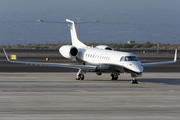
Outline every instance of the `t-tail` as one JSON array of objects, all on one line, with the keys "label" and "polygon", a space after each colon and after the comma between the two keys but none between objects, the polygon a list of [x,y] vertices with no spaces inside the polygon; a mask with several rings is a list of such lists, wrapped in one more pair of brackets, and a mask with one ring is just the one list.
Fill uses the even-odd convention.
[{"label": "t-tail", "polygon": [[67,23],[69,25],[70,29],[71,36],[72,46],[79,47],[85,47],[87,46],[78,39],[75,27],[75,24],[88,23],[92,23],[99,22],[94,20],[95,21],[86,21],[88,22],[84,21],[75,21],[75,22],[68,19],[67,18],[65,22],[59,21],[51,21],[37,20],[40,22],[57,23]]},{"label": "t-tail", "polygon": [[74,21],[72,21],[68,19],[66,19],[66,22],[70,23],[68,24],[70,28],[71,37],[72,45],[78,47],[86,47],[86,45],[80,41],[79,40],[77,37],[77,35],[75,27]]}]

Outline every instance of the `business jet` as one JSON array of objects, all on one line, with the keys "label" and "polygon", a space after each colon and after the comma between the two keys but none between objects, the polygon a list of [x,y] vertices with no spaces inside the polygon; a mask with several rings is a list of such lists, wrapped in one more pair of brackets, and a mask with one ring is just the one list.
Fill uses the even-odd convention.
[{"label": "business jet", "polygon": [[59,51],[61,55],[68,59],[72,59],[78,63],[78,65],[64,64],[44,63],[33,62],[17,61],[10,61],[7,55],[5,50],[3,48],[6,57],[9,62],[14,63],[20,63],[28,65],[52,66],[63,67],[74,68],[79,70],[77,74],[76,80],[84,80],[84,74],[87,72],[94,72],[98,75],[102,75],[102,73],[110,73],[111,80],[117,80],[120,74],[123,73],[130,73],[132,78],[131,83],[132,84],[138,84],[138,81],[135,79],[143,74],[143,67],[146,66],[156,65],[165,64],[175,63],[177,60],[177,48],[175,51],[174,60],[172,61],[163,62],[145,63],[141,63],[136,55],[127,52],[117,51],[113,50],[111,47],[104,45],[99,45],[95,47],[87,46],[78,39],[77,36],[75,27],[75,23],[86,23],[80,21],[76,22],[66,19],[66,20],[67,21],[63,22],[37,20],[40,22],[61,23],[67,23],[70,28],[70,30],[72,45],[65,45],[59,48]]}]

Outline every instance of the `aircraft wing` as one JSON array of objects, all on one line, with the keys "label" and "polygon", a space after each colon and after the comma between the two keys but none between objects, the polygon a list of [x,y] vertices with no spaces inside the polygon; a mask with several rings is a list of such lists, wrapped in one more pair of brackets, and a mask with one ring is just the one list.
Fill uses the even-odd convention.
[{"label": "aircraft wing", "polygon": [[148,66],[157,65],[166,64],[175,63],[177,60],[177,50],[176,48],[175,53],[174,60],[172,61],[163,62],[159,62],[147,63],[142,63],[142,66]]},{"label": "aircraft wing", "polygon": [[32,62],[18,61],[10,61],[7,55],[5,50],[3,49],[4,52],[7,60],[8,61],[12,63],[17,63],[29,65],[35,65],[44,66],[48,66],[63,67],[71,68],[80,69],[89,69],[93,70],[96,69],[96,66],[84,65],[78,65],[64,64],[60,64],[46,63]]}]

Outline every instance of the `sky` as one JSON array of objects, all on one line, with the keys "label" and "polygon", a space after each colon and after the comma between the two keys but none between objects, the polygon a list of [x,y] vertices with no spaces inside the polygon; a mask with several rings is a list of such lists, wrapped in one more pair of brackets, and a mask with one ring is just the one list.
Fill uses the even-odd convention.
[{"label": "sky", "polygon": [[[149,40],[155,42],[158,40],[168,42],[168,40],[172,40],[175,44],[179,40],[179,36],[180,6],[180,0],[0,0],[0,35],[2,39],[0,40],[0,44],[15,44],[19,43],[26,44],[39,42],[40,43],[54,41],[54,43],[59,41],[66,42],[70,42],[69,29],[66,25],[50,25],[40,24],[36,21],[39,19],[46,20],[56,20],[65,21],[65,19],[77,20],[78,17],[80,17],[82,21],[97,20],[101,21],[97,24],[83,25],[81,27],[81,39],[85,42],[95,41],[102,42],[125,42],[128,40],[134,40],[139,42],[143,42]],[[64,39],[68,41],[64,41]]]}]

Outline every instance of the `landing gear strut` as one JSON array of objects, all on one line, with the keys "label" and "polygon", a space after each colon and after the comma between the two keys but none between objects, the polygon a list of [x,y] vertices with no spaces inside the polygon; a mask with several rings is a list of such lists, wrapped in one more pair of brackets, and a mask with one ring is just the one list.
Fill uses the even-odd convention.
[{"label": "landing gear strut", "polygon": [[110,75],[111,79],[112,80],[117,80],[118,78],[119,73],[113,73]]},{"label": "landing gear strut", "polygon": [[80,68],[77,74],[76,80],[84,80],[84,74],[81,70]]},{"label": "landing gear strut", "polygon": [[131,79],[131,84],[138,84],[138,81],[136,80],[137,74],[131,74],[132,80]]}]

